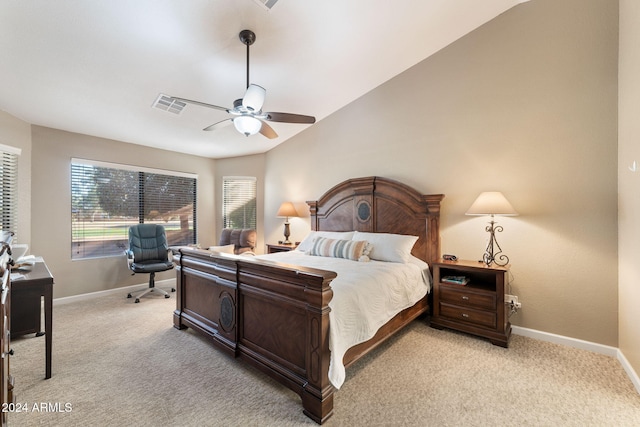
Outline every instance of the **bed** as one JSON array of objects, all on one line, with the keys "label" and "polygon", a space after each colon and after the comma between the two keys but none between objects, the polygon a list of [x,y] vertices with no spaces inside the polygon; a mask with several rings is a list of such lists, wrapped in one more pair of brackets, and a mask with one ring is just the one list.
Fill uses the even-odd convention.
[{"label": "bed", "polygon": [[[286,258],[282,263],[267,257],[242,257],[189,248],[174,248],[177,271],[176,309],[174,313],[174,326],[179,329],[190,328],[210,338],[212,343],[232,356],[246,361],[285,385],[301,396],[303,413],[318,423],[326,421],[333,414],[333,396],[336,389],[330,379],[330,317],[333,292],[331,285],[338,275],[329,269],[296,265],[298,258]],[[423,195],[402,183],[381,177],[352,178],[333,187],[317,200],[309,202],[312,231],[379,233],[419,236],[410,254],[429,264],[439,258],[439,214],[442,195]],[[385,322],[371,338],[346,350],[342,359],[344,368],[349,366],[429,309],[426,295]]]}]

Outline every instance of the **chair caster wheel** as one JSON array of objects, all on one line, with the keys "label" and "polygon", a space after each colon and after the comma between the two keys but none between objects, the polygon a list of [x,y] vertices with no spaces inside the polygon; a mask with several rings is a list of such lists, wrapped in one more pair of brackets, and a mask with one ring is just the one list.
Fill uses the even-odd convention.
[{"label": "chair caster wheel", "polygon": [[138,299],[137,297],[134,302],[137,303],[141,302],[140,301],[139,297]]},{"label": "chair caster wheel", "polygon": [[171,288],[171,292],[176,292],[176,289],[175,288]]},{"label": "chair caster wheel", "polygon": [[132,295],[129,293],[127,296],[127,298],[132,298]]},{"label": "chair caster wheel", "polygon": [[170,298],[170,296],[169,295],[165,295],[165,298]]}]

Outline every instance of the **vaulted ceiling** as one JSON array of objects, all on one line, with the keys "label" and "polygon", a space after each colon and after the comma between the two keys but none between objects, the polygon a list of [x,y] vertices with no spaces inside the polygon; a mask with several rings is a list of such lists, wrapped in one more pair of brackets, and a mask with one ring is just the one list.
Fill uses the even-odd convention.
[{"label": "vaulted ceiling", "polygon": [[270,123],[280,137],[270,140],[259,134],[245,137],[230,126],[207,133],[202,128],[230,117],[226,112],[189,104],[179,115],[152,107],[161,93],[228,107],[243,96],[246,86],[246,47],[237,36],[242,29],[252,29],[257,39],[250,49],[250,81],[267,89],[264,111],[288,112],[314,116],[319,121],[510,8],[524,0],[277,0],[269,10],[264,0],[23,0],[2,2],[0,6],[0,109],[29,123],[69,131],[214,158],[230,157],[265,152],[312,125]]}]

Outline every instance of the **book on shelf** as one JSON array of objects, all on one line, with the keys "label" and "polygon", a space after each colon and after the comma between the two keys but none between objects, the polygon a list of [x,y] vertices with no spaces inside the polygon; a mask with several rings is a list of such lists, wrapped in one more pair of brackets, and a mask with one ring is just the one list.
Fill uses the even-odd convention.
[{"label": "book on shelf", "polygon": [[468,278],[464,276],[445,276],[441,278],[441,282],[445,283],[461,285],[465,285],[469,282],[469,278]]}]

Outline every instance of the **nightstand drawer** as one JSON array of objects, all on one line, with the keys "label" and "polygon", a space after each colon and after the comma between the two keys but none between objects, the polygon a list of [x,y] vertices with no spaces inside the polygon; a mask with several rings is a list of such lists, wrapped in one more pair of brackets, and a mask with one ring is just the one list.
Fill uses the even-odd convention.
[{"label": "nightstand drawer", "polygon": [[439,297],[440,301],[467,307],[473,307],[482,309],[495,310],[496,308],[496,292],[484,292],[480,290],[463,287],[457,287],[445,286],[441,284],[439,288]]},{"label": "nightstand drawer", "polygon": [[491,328],[496,328],[497,322],[495,310],[494,312],[489,312],[466,307],[462,307],[445,303],[440,303],[440,315],[443,317],[470,323],[481,326]]}]

